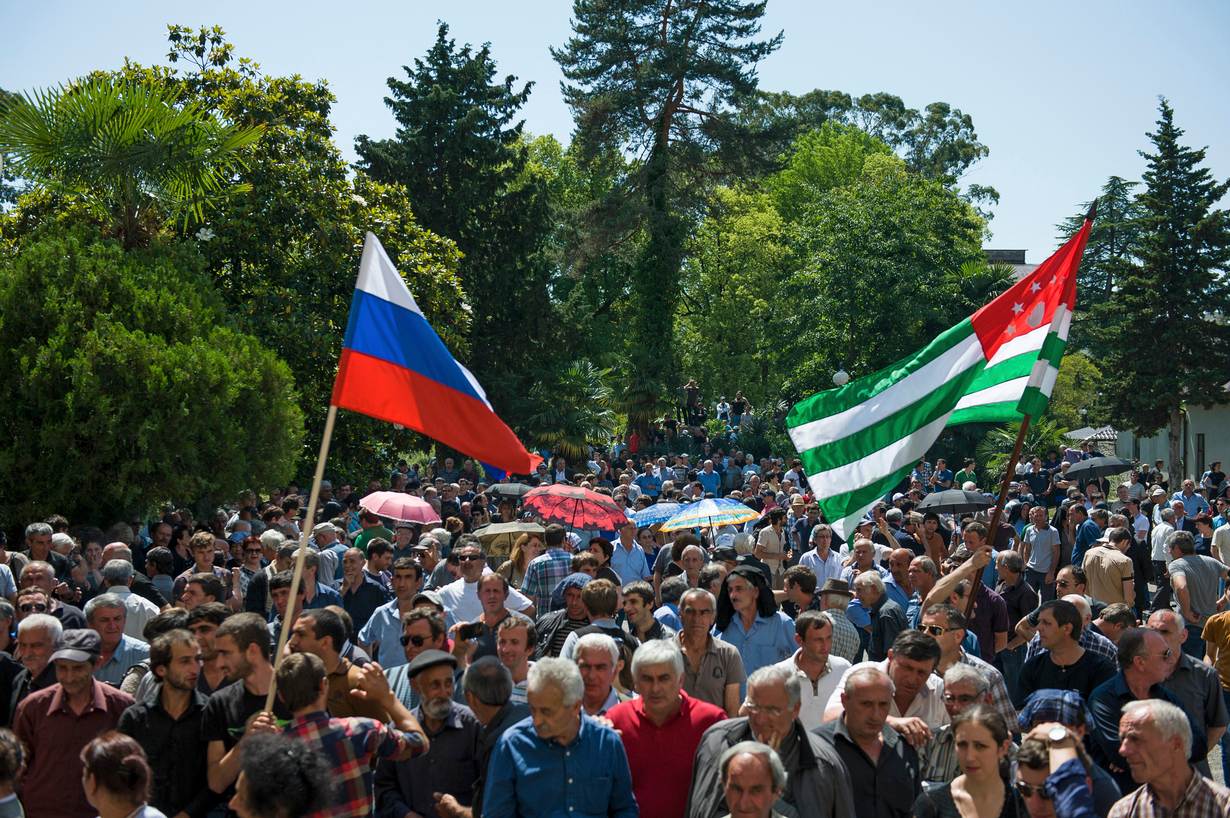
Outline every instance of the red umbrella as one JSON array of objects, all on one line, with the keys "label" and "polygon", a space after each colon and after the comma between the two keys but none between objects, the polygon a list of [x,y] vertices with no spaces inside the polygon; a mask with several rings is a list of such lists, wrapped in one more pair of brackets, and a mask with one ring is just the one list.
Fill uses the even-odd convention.
[{"label": "red umbrella", "polygon": [[421,498],[400,492],[378,491],[364,497],[360,502],[361,507],[381,517],[396,521],[423,524],[437,524],[441,522],[440,516],[429,503]]},{"label": "red umbrella", "polygon": [[579,487],[554,484],[535,488],[523,496],[523,509],[535,512],[545,521],[563,524],[575,529],[583,529],[608,531],[617,530],[628,522],[628,515],[611,497]]}]

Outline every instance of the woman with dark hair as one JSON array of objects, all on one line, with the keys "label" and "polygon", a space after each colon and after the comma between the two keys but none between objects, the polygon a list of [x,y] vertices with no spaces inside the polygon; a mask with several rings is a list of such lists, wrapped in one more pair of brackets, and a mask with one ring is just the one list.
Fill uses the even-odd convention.
[{"label": "woman with dark hair", "polygon": [[327,815],[332,799],[331,777],[334,773],[327,765],[321,755],[303,741],[276,734],[262,733],[246,737],[241,753],[241,768],[229,807],[241,818],[300,818],[311,815]]},{"label": "woman with dark hair", "polygon": [[144,751],[135,739],[115,731],[108,731],[91,741],[80,754],[83,767],[82,784],[87,800],[97,810],[100,818],[167,818],[163,812],[147,804],[151,774]]},{"label": "woman with dark hair", "polygon": [[761,667],[779,662],[792,655],[796,650],[794,621],[778,609],[773,593],[763,572],[750,565],[738,565],[724,578],[716,605],[715,628],[717,637],[739,649],[747,677]]},{"label": "woman with dark hair", "polygon": [[1006,780],[1010,770],[1009,753],[1012,743],[1008,725],[1002,715],[985,704],[977,704],[955,716],[953,723],[957,757],[962,773],[948,783],[926,784],[915,803],[913,814],[918,818],[1015,818],[1028,815],[1016,789]]},{"label": "woman with dark hair", "polygon": [[781,589],[785,565],[791,557],[791,550],[788,546],[785,528],[788,514],[785,508],[777,507],[768,512],[765,516],[767,523],[759,532],[754,554],[757,558],[768,564],[773,578],[773,588]]},{"label": "woman with dark hair", "polygon": [[192,555],[190,544],[190,540],[194,532],[193,528],[182,523],[173,527],[169,547],[173,559],[172,576],[177,576],[189,567],[193,565],[195,561]]}]

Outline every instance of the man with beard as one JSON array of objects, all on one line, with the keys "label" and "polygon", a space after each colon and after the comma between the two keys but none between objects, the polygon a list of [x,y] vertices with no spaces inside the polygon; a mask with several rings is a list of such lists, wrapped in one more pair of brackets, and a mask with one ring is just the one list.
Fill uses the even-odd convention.
[{"label": "man with beard", "polygon": [[[284,732],[288,736],[302,741],[322,755],[329,764],[337,795],[327,808],[306,814],[311,818],[366,818],[371,815],[374,767],[381,760],[406,760],[427,750],[427,741],[417,720],[394,697],[378,665],[371,664],[361,669],[357,689],[377,707],[391,715],[392,725],[363,717],[333,718],[327,710],[328,684],[323,663],[314,654],[300,653],[285,657],[277,671],[278,695],[295,716]],[[257,721],[269,721],[269,714],[262,712]]]},{"label": "man with beard", "polygon": [[[274,732],[277,726],[252,717],[263,710],[266,697],[273,680],[273,668],[270,659],[272,649],[269,629],[260,615],[248,612],[233,615],[220,626],[213,637],[219,663],[230,682],[212,695],[205,707],[202,719],[202,740],[207,743],[208,777],[210,788],[217,793],[224,793],[227,798],[240,770],[240,740],[246,736],[261,732]],[[274,703],[274,714],[277,718],[288,719],[291,714],[279,701]]]},{"label": "man with beard", "polygon": [[202,604],[188,614],[187,628],[196,638],[201,649],[202,666],[197,685],[197,689],[208,696],[226,683],[226,673],[219,661],[215,645],[215,636],[218,629],[233,613],[224,604],[215,602]]},{"label": "man with beard", "polygon": [[478,756],[482,726],[469,708],[454,701],[456,658],[443,651],[425,650],[409,663],[408,672],[419,697],[419,705],[413,713],[425,730],[430,744],[427,752],[412,759],[381,763],[376,771],[375,784],[377,813],[400,816],[416,814],[429,818],[437,817],[436,802],[445,794],[460,806],[468,806],[473,802],[475,782],[479,776]]},{"label": "man with beard", "polygon": [[150,804],[170,816],[186,815],[192,818],[204,818],[215,798],[209,790],[206,772],[206,746],[201,737],[202,719],[207,697],[197,689],[203,653],[197,640],[188,630],[177,629],[156,638],[150,643],[150,673],[159,680],[146,698],[137,702],[121,714],[117,729],[133,737],[144,749],[152,771]]}]

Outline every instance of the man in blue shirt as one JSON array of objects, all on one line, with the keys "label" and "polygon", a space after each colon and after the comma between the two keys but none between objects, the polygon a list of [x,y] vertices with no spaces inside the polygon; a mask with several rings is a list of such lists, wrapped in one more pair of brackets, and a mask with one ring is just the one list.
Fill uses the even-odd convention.
[{"label": "man in blue shirt", "polygon": [[653,464],[650,462],[646,462],[643,473],[637,476],[633,482],[638,486],[643,494],[656,500],[661,490],[662,480],[654,474]]},{"label": "man in blue shirt", "polygon": [[1082,565],[1084,554],[1101,536],[1102,530],[1094,520],[1090,518],[1090,513],[1080,502],[1074,502],[1069,510],[1075,524],[1075,540],[1071,555],[1071,564],[1078,567]]},{"label": "man in blue shirt", "polygon": [[1209,513],[1211,509],[1206,499],[1195,491],[1195,482],[1189,478],[1182,482],[1182,490],[1171,497],[1172,501],[1179,500],[1183,502],[1187,519],[1191,519],[1202,513]]},{"label": "man in blue shirt", "polygon": [[637,524],[630,520],[621,527],[618,540],[614,544],[612,555],[610,559],[610,566],[620,578],[623,585],[637,580],[646,579],[652,576],[652,570],[643,548],[636,542]]},{"label": "man in blue shirt", "polygon": [[939,458],[936,462],[934,471],[931,476],[934,482],[928,487],[928,491],[937,490],[944,490],[952,488],[952,484],[954,479],[954,473],[947,467],[946,460]]},{"label": "man in blue shirt", "polygon": [[721,476],[714,469],[714,465],[712,460],[705,460],[702,466],[702,470],[697,474],[697,479],[701,484],[705,492],[720,496],[720,490]]},{"label": "man in blue shirt", "polygon": [[509,727],[501,737],[490,760],[483,802],[484,818],[502,818],[569,815],[578,818],[636,818],[639,809],[632,791],[631,775],[623,745],[614,730],[581,713],[584,684],[577,666],[569,660],[549,658],[538,660],[529,670],[527,696],[531,716]]}]

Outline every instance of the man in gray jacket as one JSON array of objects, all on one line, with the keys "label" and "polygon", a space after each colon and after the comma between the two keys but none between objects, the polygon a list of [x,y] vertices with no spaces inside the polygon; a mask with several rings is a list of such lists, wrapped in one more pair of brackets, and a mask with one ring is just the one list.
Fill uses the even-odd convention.
[{"label": "man in gray jacket", "polygon": [[806,731],[798,719],[801,700],[799,676],[779,666],[767,666],[758,670],[748,679],[747,698],[742,710],[746,715],[716,723],[705,732],[697,749],[686,818],[718,818],[730,812],[722,790],[720,760],[726,750],[743,741],[757,741],[774,748],[779,755],[787,773],[786,787],[772,809],[786,817],[846,818],[855,814],[849,777],[844,764],[827,741]]}]

